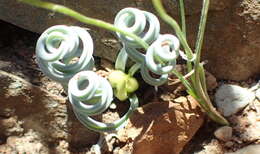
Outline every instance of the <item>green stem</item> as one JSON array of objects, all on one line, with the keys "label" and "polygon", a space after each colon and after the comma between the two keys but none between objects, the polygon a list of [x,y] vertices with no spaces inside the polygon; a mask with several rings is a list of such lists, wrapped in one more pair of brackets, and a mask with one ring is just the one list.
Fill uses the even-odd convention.
[{"label": "green stem", "polygon": [[[204,75],[203,72],[201,72],[203,68],[202,68],[199,63],[199,66],[197,70],[195,70],[195,78],[194,89],[195,89],[198,100],[201,106],[210,118],[216,122],[223,125],[229,125],[228,121],[221,115],[219,114],[212,104],[208,95],[207,90],[204,90],[203,88],[203,84],[206,84],[205,81],[205,79],[200,75]],[[202,82],[203,82],[205,83],[202,84]],[[202,81],[203,79],[204,81]]]},{"label": "green stem", "polygon": [[199,76],[203,90],[203,91],[207,91],[207,88],[206,81],[204,68],[202,64],[200,64],[198,70],[199,68],[200,74],[199,72]]},{"label": "green stem", "polygon": [[55,12],[59,12],[60,13],[71,17],[78,20],[79,21],[87,24],[96,26],[97,27],[103,28],[107,30],[120,33],[129,37],[135,40],[145,49],[146,49],[150,46],[148,44],[139,37],[132,33],[127,32],[119,28],[118,28],[111,24],[100,20],[88,17],[85,16],[71,9],[64,6],[48,2],[46,2],[39,0],[17,0],[24,3],[29,4],[36,7],[43,8],[51,10]]},{"label": "green stem", "polygon": [[181,23],[183,35],[185,36],[186,39],[186,24],[185,13],[185,9],[183,0],[179,0],[179,6],[181,18]]},{"label": "green stem", "polygon": [[141,68],[141,64],[137,63],[133,65],[132,65],[128,72],[128,73],[130,76],[134,76],[135,73]]},{"label": "green stem", "polygon": [[207,15],[209,7],[209,1],[211,0],[203,0],[203,5],[202,9],[200,22],[199,26],[199,30],[196,43],[195,52],[197,56],[194,67],[195,71],[193,83],[197,95],[200,99],[203,108],[206,112],[209,117],[216,122],[221,124],[224,125],[229,125],[228,121],[221,115],[218,113],[212,104],[208,95],[206,87],[205,72],[204,74],[203,66],[201,66],[200,62],[201,52],[206,24],[207,19]]},{"label": "green stem", "polygon": [[128,58],[128,56],[126,52],[124,47],[123,47],[118,54],[116,60],[115,65],[115,69],[118,70],[122,70],[120,71],[125,72],[127,60]]},{"label": "green stem", "polygon": [[[202,84],[201,86],[200,82],[196,82],[196,86],[195,89],[197,93],[196,93],[199,99],[198,98],[198,102],[199,102],[201,106],[210,118],[214,121],[220,124],[225,125],[229,125],[229,123],[223,116],[218,113],[218,112],[214,107],[211,102],[208,96],[207,91],[204,92],[203,89]],[[200,77],[199,76],[198,73],[194,75],[197,77],[195,77],[196,79]]]},{"label": "green stem", "polygon": [[203,6],[201,14],[200,24],[199,25],[199,29],[198,33],[197,38],[195,49],[195,52],[197,56],[195,63],[195,68],[198,67],[199,63],[200,63],[201,51],[202,46],[203,42],[204,34],[206,25],[207,17],[209,6],[209,0],[203,0]]},{"label": "green stem", "polygon": [[171,71],[174,72],[172,73],[178,77],[178,78],[187,89],[189,91],[192,93],[195,93],[192,91],[194,91],[193,87],[191,85],[188,80],[186,80],[182,74],[176,70]]},{"label": "green stem", "polygon": [[[192,51],[187,42],[185,35],[184,35],[176,21],[170,16],[167,14],[161,2],[161,0],[152,0],[154,6],[160,17],[174,29],[180,41],[184,48],[187,55],[188,59],[192,59],[193,55]],[[188,68],[189,73],[192,69],[192,65],[190,61],[187,62]]]},{"label": "green stem", "polygon": [[[212,104],[207,93],[205,79],[205,75],[203,71],[203,67],[200,64],[201,48],[202,46],[205,29],[207,17],[207,14],[209,6],[209,0],[203,0],[203,6],[201,16],[201,20],[200,22],[195,51],[197,58],[196,56],[195,64],[194,68],[195,72],[191,77],[192,81],[192,85],[185,79],[184,79],[182,75],[177,72],[173,72],[182,82],[187,89],[187,92],[197,100],[202,108],[207,114],[210,118],[216,122],[224,125],[228,125],[229,124],[227,120],[222,116],[218,113]],[[177,22],[168,15],[167,14],[162,5],[161,0],[152,0],[155,8],[163,20],[167,23],[172,26],[181,42],[189,59],[192,58],[192,52],[186,40],[186,38],[184,34],[181,30]],[[191,63],[188,60],[187,64],[189,73],[191,71],[192,67]],[[180,7],[182,7],[181,4],[182,0],[180,0]]]}]

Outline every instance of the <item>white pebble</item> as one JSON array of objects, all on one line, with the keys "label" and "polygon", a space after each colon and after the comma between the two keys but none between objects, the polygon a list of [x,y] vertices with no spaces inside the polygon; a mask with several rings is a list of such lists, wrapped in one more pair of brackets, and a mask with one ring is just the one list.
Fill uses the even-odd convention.
[{"label": "white pebble", "polygon": [[255,99],[255,93],[245,88],[235,85],[223,84],[225,85],[220,86],[217,91],[215,95],[215,100],[219,111],[220,111],[225,115],[223,116],[228,116],[232,115],[236,113],[242,109]]},{"label": "white pebble", "polygon": [[259,101],[260,99],[260,88],[256,90],[256,96]]}]

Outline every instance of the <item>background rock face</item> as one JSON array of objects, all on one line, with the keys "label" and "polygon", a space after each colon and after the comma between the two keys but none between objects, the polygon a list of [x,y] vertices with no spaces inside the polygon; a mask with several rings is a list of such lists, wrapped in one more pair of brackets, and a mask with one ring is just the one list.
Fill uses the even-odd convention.
[{"label": "background rock face", "polygon": [[260,27],[260,2],[254,1],[244,0],[242,1],[235,1],[227,8],[223,10],[212,12],[209,15],[208,25],[206,33],[206,39],[204,49],[204,59],[207,59],[210,63],[205,67],[218,78],[230,79],[235,80],[244,80],[250,76],[255,75],[260,73]]},{"label": "background rock face", "polygon": [[[210,9],[203,51],[203,59],[210,61],[205,67],[219,79],[245,80],[249,77],[260,73],[260,6],[260,1],[244,0],[211,0],[211,4]],[[2,0],[0,3],[0,19],[1,19],[32,31],[40,33],[49,27],[56,24],[79,25],[83,25],[72,19],[59,14],[18,3],[14,0]],[[99,0],[95,1],[91,0],[48,0],[53,2],[65,5],[86,15],[104,20],[112,23],[117,12],[126,7],[137,7],[145,10],[154,12],[151,1],[137,0]],[[116,54],[120,47],[119,43],[112,33],[96,28],[90,27],[90,31],[95,41],[95,54],[111,61],[115,60]],[[199,20],[201,4],[202,0],[198,1],[186,0],[186,4],[188,35],[192,48],[195,43],[196,36],[198,27],[197,26]],[[165,0],[166,6],[169,13],[176,18],[178,13],[176,3],[171,0]],[[173,32],[168,26],[161,22],[162,26],[162,33],[169,32]]]}]

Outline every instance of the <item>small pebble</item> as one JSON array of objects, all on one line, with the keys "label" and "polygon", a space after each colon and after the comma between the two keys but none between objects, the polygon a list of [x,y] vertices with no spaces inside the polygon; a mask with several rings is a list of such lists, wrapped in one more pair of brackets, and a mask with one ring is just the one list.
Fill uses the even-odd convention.
[{"label": "small pebble", "polygon": [[258,100],[260,100],[260,81],[259,79],[258,83],[254,83],[250,89],[251,91],[255,92],[255,95]]},{"label": "small pebble", "polygon": [[117,107],[115,103],[110,103],[112,104],[108,107],[111,109],[116,109],[116,107]]},{"label": "small pebble", "polygon": [[183,96],[181,96],[173,100],[176,102],[179,103],[187,102],[187,98]]},{"label": "small pebble", "polygon": [[230,116],[236,113],[245,107],[251,102],[255,99],[255,93],[247,89],[236,85],[224,84],[218,88],[216,93],[215,96],[215,101],[217,105],[219,111],[223,113],[225,117],[226,116]]},{"label": "small pebble", "polygon": [[214,90],[218,85],[216,78],[210,73],[208,72],[206,72],[206,80],[207,90],[210,91]]},{"label": "small pebble", "polygon": [[223,141],[229,141],[232,137],[232,128],[228,126],[224,126],[219,128],[214,132],[215,137],[220,140]]},{"label": "small pebble", "polygon": [[231,148],[234,144],[234,142],[230,141],[229,141],[225,143],[225,146],[229,148]]},{"label": "small pebble", "polygon": [[260,88],[256,90],[256,96],[259,101],[260,99]]}]

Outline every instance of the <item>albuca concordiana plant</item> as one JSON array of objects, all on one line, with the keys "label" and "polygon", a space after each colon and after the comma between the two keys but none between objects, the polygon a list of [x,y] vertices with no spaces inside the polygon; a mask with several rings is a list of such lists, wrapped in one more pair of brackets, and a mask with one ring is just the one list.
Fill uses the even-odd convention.
[{"label": "albuca concordiana plant", "polygon": [[[138,83],[132,76],[139,70],[144,80],[148,83],[155,86],[161,85],[167,81],[168,75],[172,73],[176,75],[187,89],[187,93],[194,97],[199,102],[201,107],[207,114],[210,118],[216,122],[224,125],[228,125],[228,121],[217,112],[213,106],[207,93],[203,63],[200,62],[201,51],[206,23],[208,9],[209,7],[209,0],[203,0],[203,4],[196,45],[193,53],[186,39],[186,31],[184,5],[183,0],[179,0],[181,20],[181,28],[175,20],[167,14],[160,0],[151,0],[160,17],[174,29],[176,36],[169,34],[160,34],[160,26],[157,17],[151,13],[133,8],[127,8],[120,11],[116,16],[114,25],[107,23],[103,21],[87,17],[79,13],[64,6],[37,0],[19,0],[37,7],[49,9],[72,17],[84,23],[92,25],[115,32],[123,45],[115,64],[116,74],[113,72],[109,79],[111,84],[114,89],[115,95],[122,101],[135,96],[130,94],[138,88]],[[187,61],[187,67],[188,75],[183,75],[175,69],[176,61],[178,54]],[[128,57],[136,63],[126,72],[126,65]],[[150,75],[151,72],[160,76],[159,78],[155,78]],[[74,110],[83,115],[83,110],[79,109]],[[66,56],[62,56],[66,64]],[[120,76],[120,82],[117,83],[118,76]],[[80,100],[84,102],[92,99],[88,99],[84,100]],[[50,65],[51,67],[56,68],[56,65]],[[94,89],[92,92],[98,95],[98,92],[96,93]],[[187,77],[191,77],[188,81]],[[183,52],[179,49],[183,49]]]},{"label": "albuca concordiana plant", "polygon": [[[124,126],[126,121],[134,110],[138,107],[138,100],[135,94],[131,94],[139,87],[137,82],[134,77],[120,76],[115,72],[111,73],[109,80],[111,81],[111,85],[105,78],[98,76],[95,72],[91,71],[94,66],[94,60],[92,56],[93,52],[93,42],[89,33],[84,29],[79,27],[73,26],[57,25],[59,26],[54,26],[46,30],[40,37],[37,42],[36,49],[36,53],[37,61],[42,71],[49,77],[57,82],[61,83],[67,92],[75,114],[79,121],[88,128],[94,131],[103,132],[114,131]],[[105,111],[111,104],[113,100],[113,91],[112,86],[119,90],[115,95],[121,100],[126,100],[128,97],[131,104],[127,113],[120,119],[112,123],[104,123],[94,120],[90,116],[98,115]],[[127,82],[118,82],[118,80],[125,80]],[[126,91],[126,95],[122,95],[124,91]],[[116,73],[116,77],[112,76]],[[115,80],[117,80],[114,84]]]}]

